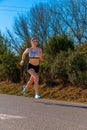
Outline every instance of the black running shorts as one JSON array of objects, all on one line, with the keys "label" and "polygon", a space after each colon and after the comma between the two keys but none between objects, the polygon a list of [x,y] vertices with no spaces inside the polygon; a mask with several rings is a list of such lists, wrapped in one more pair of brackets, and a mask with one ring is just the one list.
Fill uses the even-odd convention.
[{"label": "black running shorts", "polygon": [[39,71],[39,65],[36,65],[36,66],[29,63],[28,66],[28,71],[30,69],[34,69],[37,74]]}]

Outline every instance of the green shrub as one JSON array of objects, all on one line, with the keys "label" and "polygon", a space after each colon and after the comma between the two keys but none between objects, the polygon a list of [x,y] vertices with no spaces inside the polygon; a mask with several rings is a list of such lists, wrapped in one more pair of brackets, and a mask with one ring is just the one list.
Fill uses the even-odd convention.
[{"label": "green shrub", "polygon": [[65,67],[65,63],[64,63],[68,54],[68,52],[67,54],[68,50],[74,50],[74,43],[70,40],[68,39],[66,35],[63,35],[59,36],[55,36],[50,39],[49,40],[45,47],[44,51],[46,56],[46,60],[44,64],[42,64],[41,69],[41,77],[44,77],[45,82],[48,84],[52,84],[53,80],[54,77],[54,79],[56,78],[60,78],[64,80],[64,82],[66,78],[67,80],[67,76]]},{"label": "green shrub", "polygon": [[44,83],[48,85],[46,86],[51,86],[53,79],[53,77],[50,70],[51,68],[51,64],[53,63],[51,63],[47,60],[45,60],[42,64],[41,62],[40,69],[40,79],[41,83]]},{"label": "green shrub", "polygon": [[56,57],[54,62],[53,63],[51,67],[51,72],[55,78],[57,78],[61,79],[65,81],[67,81],[67,77],[66,66],[66,60],[69,54],[67,53],[69,52],[60,52]]},{"label": "green shrub", "polygon": [[53,78],[61,79],[66,83],[70,82],[72,85],[76,85],[82,87],[86,87],[87,85],[87,46],[83,45],[84,46],[78,47],[79,48],[75,51],[70,51],[64,52],[64,51],[59,53],[58,55],[57,53],[57,55],[51,66],[51,74],[55,77]]},{"label": "green shrub", "polygon": [[[70,55],[67,59],[67,63],[66,66],[68,78],[70,82],[74,85],[85,86],[87,86],[87,53],[86,55],[87,51],[80,51],[80,49],[85,47],[81,47],[81,48],[78,48],[78,50]],[[83,50],[85,49],[81,49]]]},{"label": "green shrub", "polygon": [[20,80],[20,69],[19,69],[17,64],[18,62],[18,58],[10,51],[6,52],[4,52],[4,53],[1,60],[0,68],[1,72],[0,70],[0,75],[2,78],[3,79],[4,77],[4,80],[8,80],[12,81],[17,82]]},{"label": "green shrub", "polygon": [[55,58],[56,55],[62,51],[68,51],[70,48],[70,50],[74,50],[74,43],[70,40],[68,39],[66,35],[62,35],[60,36],[55,36],[50,39],[47,44],[45,49],[46,53],[47,54],[54,58]]}]

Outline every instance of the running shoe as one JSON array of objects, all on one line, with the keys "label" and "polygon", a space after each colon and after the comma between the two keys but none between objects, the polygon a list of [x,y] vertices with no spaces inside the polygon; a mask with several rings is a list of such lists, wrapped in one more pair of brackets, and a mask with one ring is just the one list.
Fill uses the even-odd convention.
[{"label": "running shoe", "polygon": [[22,94],[25,95],[26,93],[26,86],[24,84]]},{"label": "running shoe", "polygon": [[42,97],[38,94],[36,94],[35,97],[35,99],[38,99]]}]

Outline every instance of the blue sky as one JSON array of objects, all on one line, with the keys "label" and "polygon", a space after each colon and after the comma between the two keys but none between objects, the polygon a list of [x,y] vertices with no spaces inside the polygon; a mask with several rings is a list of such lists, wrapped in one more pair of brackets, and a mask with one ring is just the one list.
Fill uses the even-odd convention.
[{"label": "blue sky", "polygon": [[3,34],[4,33],[6,32],[6,28],[7,28],[11,31],[12,31],[12,27],[14,22],[14,17],[18,16],[18,13],[24,13],[22,12],[26,13],[25,12],[30,10],[30,8],[34,6],[34,5],[39,3],[42,2],[46,3],[47,2],[51,0],[0,0],[0,30]]}]

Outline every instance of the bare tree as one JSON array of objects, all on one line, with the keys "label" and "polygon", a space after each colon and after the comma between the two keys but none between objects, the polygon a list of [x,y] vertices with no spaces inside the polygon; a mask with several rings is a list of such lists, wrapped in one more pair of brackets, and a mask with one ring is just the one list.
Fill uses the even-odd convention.
[{"label": "bare tree", "polygon": [[59,1],[55,0],[53,1],[51,1],[50,6],[50,12],[51,16],[50,27],[51,36],[53,36],[60,35],[65,33],[65,28],[64,30],[65,27],[63,22],[61,18],[61,10],[60,12],[61,3]]},{"label": "bare tree", "polygon": [[69,36],[74,38],[74,42],[78,42],[80,44],[86,41],[87,41],[87,0],[60,0],[62,1],[55,0],[54,7],[52,3],[51,8],[52,14],[51,18],[52,17],[51,23],[51,27],[54,33],[54,34],[58,35],[63,34],[67,34]]},{"label": "bare tree", "polygon": [[23,45],[25,43],[26,46],[30,46],[30,34],[28,26],[28,21],[26,15],[25,15],[21,14],[23,15],[18,15],[17,19],[16,17],[15,19],[14,26],[13,26],[15,34],[19,37],[19,39],[23,41]]},{"label": "bare tree", "polygon": [[23,15],[24,14],[18,15],[19,16],[15,18],[13,29],[14,29],[14,35],[16,36],[13,36],[11,32],[8,29],[8,33],[10,37],[12,46],[17,50],[17,52],[21,50],[25,47],[30,46],[30,37],[32,36],[36,36],[39,40],[42,47],[43,49],[43,47],[49,38],[54,36],[55,35],[60,35],[64,34],[71,38],[76,42],[80,44],[86,41],[87,41],[87,0],[60,0],[62,1],[56,0],[53,1],[51,0],[52,1],[48,4],[43,4],[41,3],[31,8],[30,12],[27,13]]},{"label": "bare tree", "polygon": [[87,0],[86,1],[82,0],[66,0],[68,1],[67,6],[63,6],[63,9],[61,6],[60,10],[61,9],[62,16],[61,14],[62,18],[62,19],[66,24],[68,29],[69,27],[72,32],[74,36],[75,41],[77,41],[80,45],[83,41],[84,43],[84,40],[87,40],[86,38],[87,34],[87,11],[86,7],[87,3]]},{"label": "bare tree", "polygon": [[7,29],[8,39],[9,37],[9,43],[12,48],[12,50],[13,50],[18,54],[19,54],[23,52],[25,48],[30,46],[30,34],[27,22],[26,16],[24,15],[17,15],[19,16],[15,18],[13,27],[14,33],[13,35],[12,32],[9,31],[9,29]]},{"label": "bare tree", "polygon": [[28,15],[29,19],[30,23],[29,21],[29,26],[31,30],[31,34],[33,37],[33,35],[37,36],[40,42],[42,47],[45,45],[42,45],[46,42],[49,36],[49,26],[50,18],[49,5],[40,4],[38,5],[37,5],[31,9],[29,14]]},{"label": "bare tree", "polygon": [[20,48],[22,51],[22,48],[20,44],[20,42],[19,44],[16,38],[15,38],[13,34],[8,30],[10,29],[7,29],[7,34],[9,43],[8,41],[8,43],[10,47],[11,51],[13,51],[18,54],[20,54]]}]

